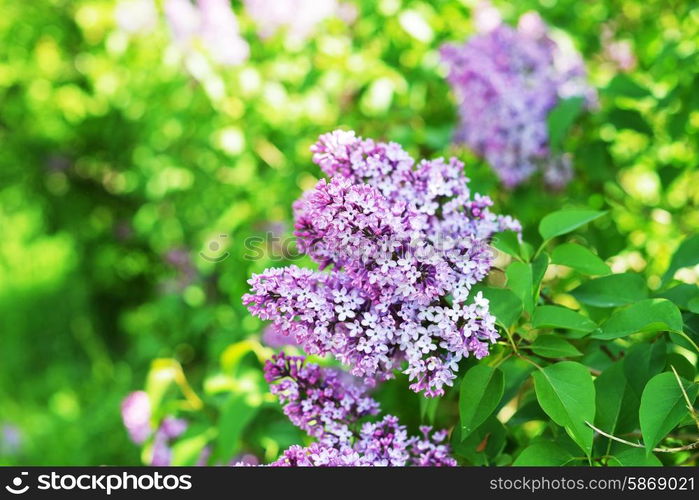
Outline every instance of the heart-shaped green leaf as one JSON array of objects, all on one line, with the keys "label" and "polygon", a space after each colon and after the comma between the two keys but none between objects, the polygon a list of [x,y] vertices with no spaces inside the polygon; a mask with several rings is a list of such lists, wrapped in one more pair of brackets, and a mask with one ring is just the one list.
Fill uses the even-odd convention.
[{"label": "heart-shaped green leaf", "polygon": [[565,428],[570,437],[579,445],[589,458],[592,452],[593,431],[585,422],[594,422],[595,412],[595,390],[592,378],[587,368],[579,363],[568,361],[563,361],[542,369],[533,373],[536,396],[542,408],[553,421]]},{"label": "heart-shaped green leaf", "polygon": [[688,414],[687,402],[680,386],[680,381],[692,405],[696,398],[699,387],[696,383],[686,381],[682,379],[678,380],[674,373],[665,372],[657,375],[650,380],[643,391],[639,413],[641,432],[643,436],[647,454]]},{"label": "heart-shaped green leaf", "polygon": [[581,273],[591,275],[605,275],[611,273],[610,268],[600,258],[585,247],[572,243],[566,243],[555,248],[552,253],[552,263],[565,266],[570,267]]},{"label": "heart-shaped green leaf", "polygon": [[676,305],[665,299],[646,299],[614,312],[610,318],[603,324],[600,331],[593,334],[592,338],[610,340],[641,332],[665,331],[676,332],[681,331],[683,326],[682,316]]},{"label": "heart-shaped green leaf", "polygon": [[669,268],[663,276],[662,280],[664,284],[672,278],[677,270],[686,267],[694,266],[699,264],[699,234],[696,234],[685,239],[680,245],[673,255]]},{"label": "heart-shaped green leaf", "polygon": [[553,442],[539,442],[529,446],[523,450],[514,462],[512,466],[563,466],[575,460],[575,458],[567,451]]},{"label": "heart-shaped green leaf", "polygon": [[466,437],[485,421],[496,408],[502,397],[504,389],[504,377],[501,371],[480,363],[467,371],[463,378],[460,386],[459,403],[462,439]]},{"label": "heart-shaped green leaf", "polygon": [[601,277],[585,282],[570,293],[581,303],[597,307],[612,307],[629,304],[642,300],[648,297],[648,292],[643,278],[639,275],[631,273],[625,273]]},{"label": "heart-shaped green leaf", "polygon": [[536,354],[539,356],[547,358],[562,358],[582,356],[582,353],[573,345],[564,339],[554,335],[539,335],[529,348]]},{"label": "heart-shaped green leaf", "polygon": [[528,263],[518,262],[513,262],[508,267],[506,272],[507,278],[507,287],[514,292],[520,300],[526,313],[532,314],[534,306],[532,268]]},{"label": "heart-shaped green leaf", "polygon": [[584,332],[590,332],[597,329],[597,324],[585,316],[577,312],[561,306],[546,305],[536,307],[533,314],[532,325],[536,328],[561,328]]},{"label": "heart-shaped green leaf", "polygon": [[602,216],[605,212],[586,210],[565,210],[551,213],[544,217],[539,224],[539,233],[545,241],[570,232],[585,224]]}]

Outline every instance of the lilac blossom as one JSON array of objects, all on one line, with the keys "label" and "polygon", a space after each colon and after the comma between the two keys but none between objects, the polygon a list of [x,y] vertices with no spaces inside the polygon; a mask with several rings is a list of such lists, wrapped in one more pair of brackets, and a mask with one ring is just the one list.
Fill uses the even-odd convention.
[{"label": "lilac blossom", "polygon": [[186,431],[188,425],[185,420],[169,416],[164,418],[154,432],[151,424],[152,408],[149,397],[145,391],[136,391],[129,394],[123,401],[121,407],[122,420],[132,442],[136,444],[142,444],[152,437],[151,465],[158,466],[171,465],[171,452],[170,443]]},{"label": "lilac blossom", "polygon": [[[292,446],[283,452],[282,456],[276,461],[270,464],[270,466],[277,467],[335,467],[358,466],[369,465],[364,463],[358,453],[348,446],[337,448],[319,443],[314,443],[305,448],[298,445]],[[235,465],[247,465],[239,463]]]},{"label": "lilac blossom", "polygon": [[201,15],[200,35],[204,44],[216,62],[225,66],[235,66],[244,62],[249,56],[249,44],[240,36],[238,21],[231,7],[229,0],[197,0]]},{"label": "lilac blossom", "polygon": [[553,154],[549,145],[547,118],[549,113],[561,99],[579,96],[584,97],[587,107],[596,104],[596,92],[587,84],[584,63],[570,41],[562,38],[555,40],[543,20],[534,12],[523,14],[516,29],[501,22],[496,12],[488,4],[476,12],[476,25],[480,31],[463,45],[446,44],[441,48],[441,55],[448,68],[448,79],[459,101],[460,123],[454,141],[465,144],[487,160],[507,187],[517,186],[538,171],[542,171],[547,184],[558,188],[567,183],[572,175],[571,162],[569,156]]},{"label": "lilac blossom", "polygon": [[378,411],[378,403],[367,395],[367,387],[363,384],[343,377],[344,373],[330,369],[324,369],[314,364],[304,364],[304,357],[294,357],[279,353],[265,363],[265,378],[271,384],[271,392],[279,397],[285,413],[292,423],[320,441],[332,445],[348,443],[352,437],[352,426],[360,419],[368,415],[375,415]]},{"label": "lilac blossom", "polygon": [[176,271],[175,275],[167,279],[161,284],[161,288],[164,293],[179,293],[185,289],[194,282],[197,276],[197,271],[192,261],[189,250],[183,247],[171,247],[165,254],[163,258],[164,262],[171,266]]},{"label": "lilac blossom", "polygon": [[268,38],[274,35],[283,29],[290,38],[302,41],[310,37],[318,24],[326,19],[339,13],[341,4],[336,0],[245,0],[245,11],[258,26],[258,32],[261,38]]},{"label": "lilac blossom", "polygon": [[637,64],[637,60],[633,51],[633,47],[630,40],[623,39],[621,40],[615,38],[615,33],[611,26],[606,25],[602,27],[601,38],[601,43],[603,50],[603,58],[610,62],[620,70],[626,72],[633,70]]},{"label": "lilac blossom", "polygon": [[136,391],[129,394],[123,401],[121,405],[121,410],[122,420],[132,442],[136,444],[142,444],[151,435],[151,404],[147,393],[143,391]]},{"label": "lilac blossom", "polygon": [[114,15],[117,26],[123,31],[130,34],[147,33],[151,32],[157,24],[158,18],[158,14],[157,7],[154,0],[121,0],[116,4]]},{"label": "lilac blossom", "polygon": [[22,446],[23,439],[21,430],[15,425],[6,421],[0,427],[0,455],[9,455],[7,456],[15,455],[19,452]]},{"label": "lilac blossom", "polygon": [[521,229],[513,218],[496,216],[489,210],[491,199],[470,192],[462,163],[455,159],[415,162],[398,144],[377,142],[356,137],[353,132],[336,131],[322,136],[312,149],[315,162],[332,178],[329,182],[322,180],[294,205],[298,246],[319,264],[321,272],[293,267],[270,269],[249,280],[253,291],[242,299],[254,315],[272,321],[278,331],[290,334],[309,354],[331,354],[349,367],[352,374],[366,379],[370,383],[392,377],[395,370],[403,369],[413,383],[410,388],[429,397],[441,395],[455,378],[459,360],[472,355],[480,359],[488,354],[488,345],[498,338],[487,299],[470,291],[490,270],[493,256],[488,243],[495,232]]},{"label": "lilac blossom", "polygon": [[165,417],[160,426],[155,433],[153,441],[153,445],[151,459],[151,466],[167,466],[171,465],[172,459],[172,451],[170,446],[171,442],[185,432],[188,426],[185,420],[172,417]]},{"label": "lilac blossom", "polygon": [[175,42],[183,52],[188,53],[195,50],[198,46],[202,46],[215,62],[224,66],[235,66],[244,62],[249,57],[249,47],[246,41],[241,37],[238,22],[228,0],[197,0],[196,4],[189,0],[165,0],[164,6],[165,16]]},{"label": "lilac blossom", "polygon": [[265,377],[271,385],[272,392],[278,396],[286,414],[293,423],[318,440],[307,448],[292,445],[272,466],[453,466],[457,464],[450,454],[449,446],[445,443],[447,431],[432,432],[431,427],[421,427],[421,436],[409,436],[406,427],[400,424],[396,417],[388,415],[378,422],[359,422],[378,413],[379,407],[377,402],[367,394],[369,389],[367,385],[332,368],[322,368],[315,364],[305,363],[304,357],[291,357],[280,352],[265,364]]}]

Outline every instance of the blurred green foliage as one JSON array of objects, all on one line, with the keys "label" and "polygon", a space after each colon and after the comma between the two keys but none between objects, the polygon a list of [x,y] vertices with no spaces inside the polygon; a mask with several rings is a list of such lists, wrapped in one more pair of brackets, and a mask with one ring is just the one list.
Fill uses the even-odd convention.
[{"label": "blurred green foliage", "polygon": [[[457,112],[436,53],[441,43],[466,39],[473,31],[469,1],[356,0],[356,21],[327,20],[305,44],[289,43],[282,34],[261,41],[238,0],[232,2],[252,51],[248,63],[227,70],[205,63],[195,77],[174,48],[163,22],[151,34],[127,35],[114,24],[114,2],[103,0],[3,0],[0,22],[0,316],[0,421],[19,427],[23,440],[18,452],[0,454],[0,464],[138,464],[141,458],[120,424],[119,403],[127,392],[142,387],[154,359],[147,390],[159,392],[166,406],[168,391],[181,391],[183,379],[155,376],[162,371],[187,373],[188,386],[209,396],[203,417],[195,397],[161,411],[199,414],[176,453],[181,463],[190,462],[207,441],[215,441],[214,460],[226,461],[243,449],[270,460],[284,447],[303,440],[268,394],[260,370],[261,348],[256,342],[263,324],[247,314],[240,301],[249,275],[274,264],[267,253],[257,260],[245,260],[244,239],[271,231],[290,235],[291,203],[321,175],[310,159],[309,148],[319,134],[341,126],[354,129],[362,136],[399,141],[413,154],[427,157],[455,154],[466,160],[474,190],[493,196],[497,212],[519,217],[529,241],[537,243],[537,223],[548,212],[568,206],[611,211],[576,237],[619,272],[641,272],[651,290],[657,289],[680,240],[699,229],[699,75],[699,5],[694,1],[640,0],[495,2],[509,22],[531,8],[570,36],[587,61],[591,80],[601,93],[600,109],[579,118],[564,141],[564,148],[574,154],[575,179],[565,191],[543,195],[536,179],[512,192],[501,190],[489,168],[467,151],[449,146]],[[380,388],[383,407],[412,426],[419,424],[421,403],[400,378]],[[638,63],[633,70],[621,73],[605,55],[600,41],[603,25],[631,44]],[[229,257],[217,264],[200,257],[220,235],[227,235]],[[565,280],[551,292],[560,303],[572,302]],[[697,281],[696,269],[681,269],[675,277],[690,283]],[[437,419],[447,420],[448,408]]]}]

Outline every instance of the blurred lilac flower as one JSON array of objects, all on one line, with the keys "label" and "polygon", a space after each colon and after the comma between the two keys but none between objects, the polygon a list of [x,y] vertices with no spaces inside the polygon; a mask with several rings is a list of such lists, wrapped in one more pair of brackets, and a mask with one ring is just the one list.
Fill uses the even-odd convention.
[{"label": "blurred lilac flower", "polygon": [[[230,460],[228,464],[217,463],[216,465],[243,466],[255,466],[259,464],[259,460],[257,456],[248,453],[246,454],[241,454],[237,455]],[[206,446],[201,452],[196,464],[198,466],[207,466],[212,453],[212,446]]]},{"label": "blurred lilac flower", "polygon": [[294,336],[309,354],[331,354],[350,367],[351,373],[372,382],[391,377],[405,362],[412,389],[431,397],[444,394],[444,387],[453,384],[460,359],[473,355],[480,359],[488,354],[488,346],[498,338],[487,300],[470,289],[487,275],[494,259],[488,243],[495,232],[507,230],[521,230],[517,221],[490,213],[491,199],[469,192],[461,161],[425,160],[417,164],[397,143],[380,143],[356,137],[353,132],[336,131],[322,136],[313,149],[315,162],[332,178],[330,182],[322,180],[295,204],[297,246],[330,273],[291,267],[270,269],[250,280],[253,292],[242,297],[251,312],[263,319],[272,320],[276,329]]},{"label": "blurred lilac flower", "polygon": [[121,405],[121,410],[122,420],[128,432],[130,439],[136,444],[141,444],[151,435],[151,427],[150,423],[151,415],[151,405],[148,395],[143,391],[137,391],[129,394],[123,401]]},{"label": "blurred lilac flower", "polygon": [[563,38],[554,40],[544,22],[537,13],[531,12],[522,15],[516,29],[502,23],[496,11],[485,2],[476,9],[475,22],[480,32],[462,45],[446,44],[441,49],[442,58],[448,68],[448,79],[459,101],[460,123],[455,140],[464,143],[487,159],[507,187],[513,187],[523,182],[538,170],[543,171],[546,182],[554,187],[561,187],[568,182],[572,174],[570,159],[558,157],[550,151],[547,118],[550,111],[562,99],[578,96],[584,97],[587,107],[596,105],[596,92],[588,85],[583,60],[569,41]]},{"label": "blurred lilac flower", "polygon": [[189,0],[165,0],[164,5],[165,16],[175,42],[183,46],[190,44],[192,40],[196,35],[201,24],[200,13],[194,4]]},{"label": "blurred lilac flower", "polygon": [[152,409],[148,394],[143,391],[136,391],[129,394],[123,401],[121,406],[122,420],[129,434],[131,440],[136,444],[142,444],[153,435],[153,443],[151,465],[162,466],[171,465],[171,454],[170,443],[186,431],[188,425],[185,420],[169,416],[164,418],[154,433],[151,426]]},{"label": "blurred lilac flower", "polygon": [[21,448],[23,439],[22,438],[22,434],[19,428],[12,423],[6,422],[0,428],[0,455],[12,456],[17,454]]},{"label": "blurred lilac flower", "polygon": [[49,155],[46,161],[46,168],[48,172],[53,173],[65,173],[70,169],[73,164],[71,160],[67,156],[60,154],[57,153]]},{"label": "blurred lilac flower", "polygon": [[161,286],[163,293],[179,293],[194,282],[197,275],[197,271],[191,259],[190,251],[184,247],[173,247],[166,252],[164,256],[164,261],[175,269],[176,275],[164,281]]},{"label": "blurred lilac flower", "polygon": [[421,427],[422,437],[409,436],[405,427],[401,425],[396,417],[388,415],[378,422],[366,422],[360,426],[360,420],[378,413],[379,407],[377,402],[367,394],[369,387],[361,382],[331,368],[322,368],[317,365],[305,362],[304,357],[291,357],[280,352],[265,364],[265,377],[271,385],[272,392],[278,396],[286,414],[293,423],[319,440],[307,448],[293,446],[284,452],[280,458],[270,465],[277,466],[356,466],[360,465],[383,466],[453,466],[457,464],[450,454],[449,446],[444,443],[448,434],[444,431],[432,433],[430,427]]},{"label": "blurred lilac flower", "polygon": [[132,34],[138,34],[149,33],[156,27],[158,20],[158,11],[154,0],[120,0],[116,5],[114,14],[117,26],[124,32]]},{"label": "blurred lilac flower", "polygon": [[164,418],[154,436],[151,463],[152,466],[167,466],[171,465],[172,459],[172,451],[170,446],[171,442],[185,432],[188,425],[185,420],[171,417]]},{"label": "blurred lilac flower", "polygon": [[479,32],[486,33],[498,27],[502,22],[502,18],[498,9],[493,6],[489,1],[480,1],[475,6],[473,10],[474,25]]},{"label": "blurred lilac flower", "polygon": [[614,31],[609,25],[605,25],[602,30],[601,35],[601,42],[603,49],[603,56],[620,70],[626,72],[633,70],[637,64],[637,60],[633,51],[633,46],[629,40],[619,40],[615,39]]},{"label": "blurred lilac flower", "polygon": [[217,63],[226,66],[235,66],[244,62],[249,56],[249,45],[240,35],[238,21],[231,7],[229,0],[198,0],[201,17],[200,35],[205,46]]},{"label": "blurred lilac flower", "polygon": [[224,66],[235,66],[244,62],[249,57],[249,47],[246,41],[240,36],[238,21],[228,0],[197,0],[196,5],[189,0],[166,0],[164,6],[166,18],[174,40],[185,53],[196,49],[199,42],[210,55],[214,61]]},{"label": "blurred lilac flower", "polygon": [[238,455],[232,459],[230,465],[238,465],[242,464],[245,465],[254,466],[259,465],[259,458],[252,454],[248,453],[246,454],[242,454]]},{"label": "blurred lilac flower", "polygon": [[[290,38],[303,41],[311,36],[317,24],[326,19],[340,13],[340,3],[336,0],[244,0],[246,13],[257,23],[259,36],[265,38],[271,37],[279,31],[284,29]],[[343,9],[342,14],[351,15],[350,9]]]},{"label": "blurred lilac flower", "polygon": [[188,426],[188,422],[183,419],[176,418],[172,417],[167,417],[163,419],[158,430],[158,432],[168,439],[173,439],[178,437],[185,432]]}]

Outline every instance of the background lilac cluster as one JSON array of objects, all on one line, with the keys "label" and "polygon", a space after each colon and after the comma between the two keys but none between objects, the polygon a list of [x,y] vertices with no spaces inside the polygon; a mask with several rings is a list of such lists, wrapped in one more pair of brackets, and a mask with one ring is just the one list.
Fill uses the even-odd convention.
[{"label": "background lilac cluster", "polygon": [[536,12],[525,13],[520,19],[516,29],[502,23],[496,10],[486,7],[476,14],[476,24],[480,31],[463,45],[446,44],[441,49],[442,60],[448,65],[448,79],[459,102],[460,123],[455,140],[468,146],[487,159],[506,187],[514,187],[526,180],[538,170],[542,171],[546,183],[553,187],[562,187],[569,181],[572,174],[571,158],[566,155],[553,153],[550,148],[547,118],[552,108],[562,99],[579,96],[584,98],[588,107],[596,102],[596,91],[587,84],[584,63],[581,57],[572,47],[553,41],[548,28]]},{"label": "background lilac cluster", "polygon": [[488,242],[496,231],[521,229],[511,217],[496,216],[490,212],[491,199],[470,192],[461,161],[439,159],[416,163],[399,145],[358,138],[353,132],[337,131],[322,136],[312,149],[315,161],[332,180],[322,180],[294,205],[298,246],[328,272],[292,267],[270,269],[251,278],[252,292],[242,297],[252,314],[273,322],[275,330],[291,335],[310,354],[331,354],[350,367],[351,373],[371,382],[392,377],[394,371],[402,367],[412,382],[411,388],[430,397],[442,395],[445,387],[453,383],[460,359],[473,355],[480,359],[488,354],[488,346],[498,338],[487,300],[470,292],[473,285],[484,279],[491,267],[493,258]]}]

